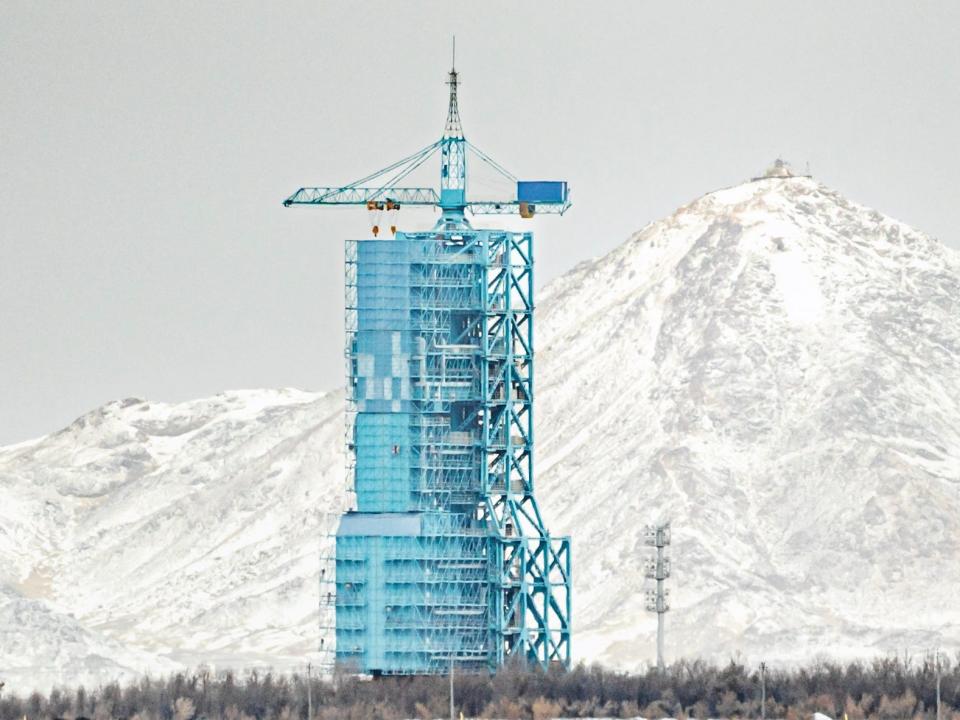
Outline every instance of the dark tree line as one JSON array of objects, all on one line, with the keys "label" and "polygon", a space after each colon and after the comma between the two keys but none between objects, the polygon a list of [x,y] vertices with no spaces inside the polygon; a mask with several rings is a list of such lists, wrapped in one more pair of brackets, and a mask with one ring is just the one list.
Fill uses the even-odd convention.
[{"label": "dark tree line", "polygon": [[[363,679],[346,675],[309,679],[303,674],[282,675],[254,670],[241,676],[230,672],[215,674],[202,670],[159,678],[147,677],[124,686],[114,683],[94,689],[55,689],[45,696],[37,692],[23,698],[6,692],[0,699],[0,720],[72,718],[147,720],[306,720],[311,702],[314,720],[399,720],[403,718],[439,718],[448,716],[448,680],[444,677],[406,677]],[[544,671],[511,664],[494,675],[464,675],[455,677],[456,706],[466,717],[546,720],[557,717],[760,718],[760,678],[758,669],[733,660],[721,667],[697,660],[675,662],[662,674],[653,669],[634,674],[615,672],[596,665]],[[850,720],[935,720],[936,669],[932,656],[918,659],[892,657],[846,664],[825,661],[794,669],[768,669],[766,673],[766,717],[801,720],[817,712]],[[941,659],[942,720],[960,720],[960,656],[952,660]]]}]

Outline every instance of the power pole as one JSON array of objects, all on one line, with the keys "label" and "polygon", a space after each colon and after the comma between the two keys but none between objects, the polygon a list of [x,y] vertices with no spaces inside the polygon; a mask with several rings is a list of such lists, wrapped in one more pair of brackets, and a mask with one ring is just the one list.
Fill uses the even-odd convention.
[{"label": "power pole", "polygon": [[761,662],[760,665],[761,689],[761,720],[766,720],[765,703],[766,698],[765,683],[766,662]]},{"label": "power pole", "polygon": [[308,711],[307,720],[313,720],[312,703],[312,686],[311,673],[312,667],[310,662],[308,662],[307,669],[307,684],[308,706]]},{"label": "power pole", "polygon": [[454,657],[452,649],[451,651],[450,660],[449,683],[449,700],[450,720],[455,720],[454,697]]},{"label": "power pole", "polygon": [[940,653],[938,649],[935,658],[936,686],[936,719],[941,720],[941,669]]},{"label": "power pole", "polygon": [[657,666],[659,671],[663,672],[665,668],[664,651],[664,617],[669,608],[668,600],[669,592],[664,586],[664,582],[671,574],[670,560],[665,556],[665,548],[670,545],[670,521],[663,524],[652,526],[646,526],[644,533],[646,545],[656,547],[656,554],[647,558],[645,565],[645,577],[656,580],[656,589],[646,592],[646,610],[657,613],[658,622],[657,639]]}]

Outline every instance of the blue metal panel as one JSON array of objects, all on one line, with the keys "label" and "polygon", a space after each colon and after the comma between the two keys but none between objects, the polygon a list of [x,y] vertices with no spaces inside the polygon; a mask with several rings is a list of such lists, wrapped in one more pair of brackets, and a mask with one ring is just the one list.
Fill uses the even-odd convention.
[{"label": "blue metal panel", "polygon": [[406,512],[416,510],[411,479],[410,417],[409,413],[363,412],[357,416],[355,435],[355,489],[359,509],[365,512],[379,513],[386,512]]},{"label": "blue metal panel", "polygon": [[563,181],[517,181],[517,197],[519,202],[538,203],[564,203],[567,199],[567,183]]},{"label": "blue metal panel", "polygon": [[440,207],[463,207],[466,203],[465,190],[462,188],[442,188],[440,194]]},{"label": "blue metal panel", "polygon": [[359,513],[353,512],[342,516],[338,531],[338,536],[355,536],[360,535],[379,536],[418,536],[421,532],[421,515],[417,513]]}]

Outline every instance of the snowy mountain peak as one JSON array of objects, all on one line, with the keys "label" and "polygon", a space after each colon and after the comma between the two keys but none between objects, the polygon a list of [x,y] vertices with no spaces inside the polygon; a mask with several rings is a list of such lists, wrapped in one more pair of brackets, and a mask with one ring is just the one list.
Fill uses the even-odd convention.
[{"label": "snowy mountain peak", "polygon": [[[960,570],[952,560],[960,551],[960,267],[956,255],[941,244],[806,177],[767,177],[705,195],[645,228],[604,258],[583,264],[547,288],[541,297],[540,417],[549,416],[552,434],[540,434],[540,485],[563,496],[571,507],[560,523],[590,538],[591,563],[578,565],[578,627],[592,627],[601,658],[612,661],[652,637],[652,623],[642,623],[641,526],[656,517],[673,516],[675,541],[674,636],[677,647],[723,656],[735,649],[794,658],[822,652],[867,651],[930,643],[946,632],[956,638],[960,616],[944,591],[917,598],[913,586],[960,588]],[[578,507],[605,508],[587,516]]]}]

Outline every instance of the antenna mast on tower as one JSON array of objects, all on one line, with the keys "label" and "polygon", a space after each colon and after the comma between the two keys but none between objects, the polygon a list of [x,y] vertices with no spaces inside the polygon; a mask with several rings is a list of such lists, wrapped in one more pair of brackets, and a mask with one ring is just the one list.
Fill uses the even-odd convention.
[{"label": "antenna mast on tower", "polygon": [[646,610],[657,613],[658,622],[657,637],[657,669],[662,672],[665,668],[664,651],[664,616],[670,608],[668,603],[669,591],[664,586],[665,581],[671,574],[670,560],[665,556],[665,548],[670,545],[670,521],[663,524],[652,526],[646,526],[644,533],[645,537],[645,544],[656,548],[656,554],[647,558],[645,565],[645,576],[656,581],[656,589],[647,591],[646,596]]}]

